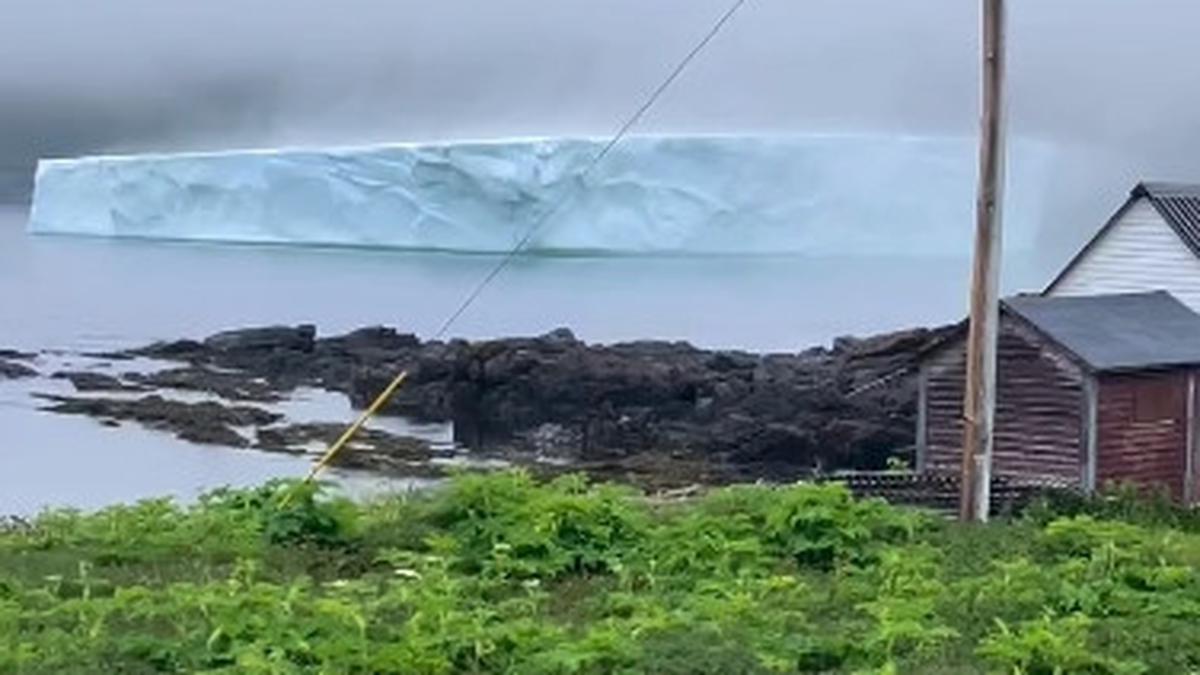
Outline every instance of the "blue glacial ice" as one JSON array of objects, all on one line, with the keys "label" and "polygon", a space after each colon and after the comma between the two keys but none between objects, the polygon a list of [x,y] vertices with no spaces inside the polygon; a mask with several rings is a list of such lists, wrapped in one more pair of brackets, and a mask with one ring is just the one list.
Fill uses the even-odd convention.
[{"label": "blue glacial ice", "polygon": [[[530,241],[530,249],[543,251],[637,253],[752,254],[768,253],[961,255],[971,249],[976,145],[970,138],[833,135],[823,136],[648,136],[626,139],[585,178],[580,172],[603,142],[580,138],[425,143],[317,150],[286,149],[43,160],[39,163],[29,229],[34,232],[212,241],[384,247],[491,252],[509,250],[552,205],[567,199]],[[1007,248],[1019,250],[1031,247],[1053,154],[1044,145],[1017,142],[1010,154]]]}]

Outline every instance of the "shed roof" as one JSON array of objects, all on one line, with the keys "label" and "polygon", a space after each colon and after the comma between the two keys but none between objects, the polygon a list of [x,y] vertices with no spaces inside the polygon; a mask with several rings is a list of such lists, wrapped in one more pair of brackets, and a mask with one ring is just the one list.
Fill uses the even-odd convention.
[{"label": "shed roof", "polygon": [[1016,296],[1002,301],[1003,308],[1027,322],[1040,332],[1073,354],[1091,369],[1099,371],[1139,370],[1200,364],[1200,315],[1189,309],[1166,291],[1156,292],[1072,297],[1050,297],[1031,295]]}]

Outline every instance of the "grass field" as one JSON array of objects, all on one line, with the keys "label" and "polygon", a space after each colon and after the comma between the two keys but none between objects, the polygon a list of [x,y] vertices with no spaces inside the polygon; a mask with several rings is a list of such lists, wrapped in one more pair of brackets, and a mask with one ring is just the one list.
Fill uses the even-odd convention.
[{"label": "grass field", "polygon": [[304,489],[282,506],[286,484],[212,493],[191,507],[155,500],[89,514],[50,511],[27,528],[0,533],[0,673],[224,672],[235,673],[705,673],[814,672],[883,673],[1184,673],[1200,670],[1200,534],[1191,515],[1125,498],[1034,507],[1019,520],[967,528],[909,509],[855,500],[840,486],[744,487],[721,489],[689,502],[657,503],[618,487],[590,484],[576,476],[543,484],[522,473],[461,476],[436,493],[356,504]]}]

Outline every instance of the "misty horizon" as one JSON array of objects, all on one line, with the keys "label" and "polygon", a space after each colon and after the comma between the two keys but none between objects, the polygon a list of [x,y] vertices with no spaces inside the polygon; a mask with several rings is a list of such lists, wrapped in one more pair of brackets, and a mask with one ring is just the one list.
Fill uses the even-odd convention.
[{"label": "misty horizon", "polygon": [[[358,1],[331,7],[314,1],[216,2],[166,7],[147,0],[123,0],[87,7],[63,0],[10,2],[0,29],[0,201],[27,203],[37,158],[283,147],[351,146],[471,138],[608,136],[726,7],[725,0],[662,3],[508,0],[481,8],[466,0],[439,3]],[[975,135],[978,109],[978,7],[955,0],[927,0],[908,6],[865,0],[816,0],[799,5],[772,0],[751,0],[634,131],[639,134],[886,134],[942,137]],[[1052,195],[1038,224],[1047,247],[1065,252],[1098,226],[1139,179],[1187,181],[1200,175],[1200,136],[1195,133],[1200,102],[1189,28],[1200,7],[1182,0],[1060,0],[1053,2],[1013,1],[1010,13],[1010,137],[1053,144],[1060,158],[1046,191]],[[1129,33],[1155,35],[1153,40],[1125,40]]]}]

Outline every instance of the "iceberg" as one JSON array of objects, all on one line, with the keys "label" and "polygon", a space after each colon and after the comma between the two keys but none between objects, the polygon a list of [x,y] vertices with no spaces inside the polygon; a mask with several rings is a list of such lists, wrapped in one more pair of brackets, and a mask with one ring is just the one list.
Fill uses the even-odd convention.
[{"label": "iceberg", "polygon": [[[527,245],[533,251],[607,253],[960,255],[970,250],[974,223],[975,141],[969,138],[865,135],[760,136],[642,136],[626,139],[586,175],[584,169],[603,146],[603,140],[583,138],[520,139],[402,144],[330,149],[286,149],[49,159],[39,162],[29,226],[31,232],[205,241],[493,252],[509,251],[541,218],[546,220]],[[1007,246],[1010,251],[1032,247],[1053,154],[1047,146],[1018,141],[1010,154]]]}]

